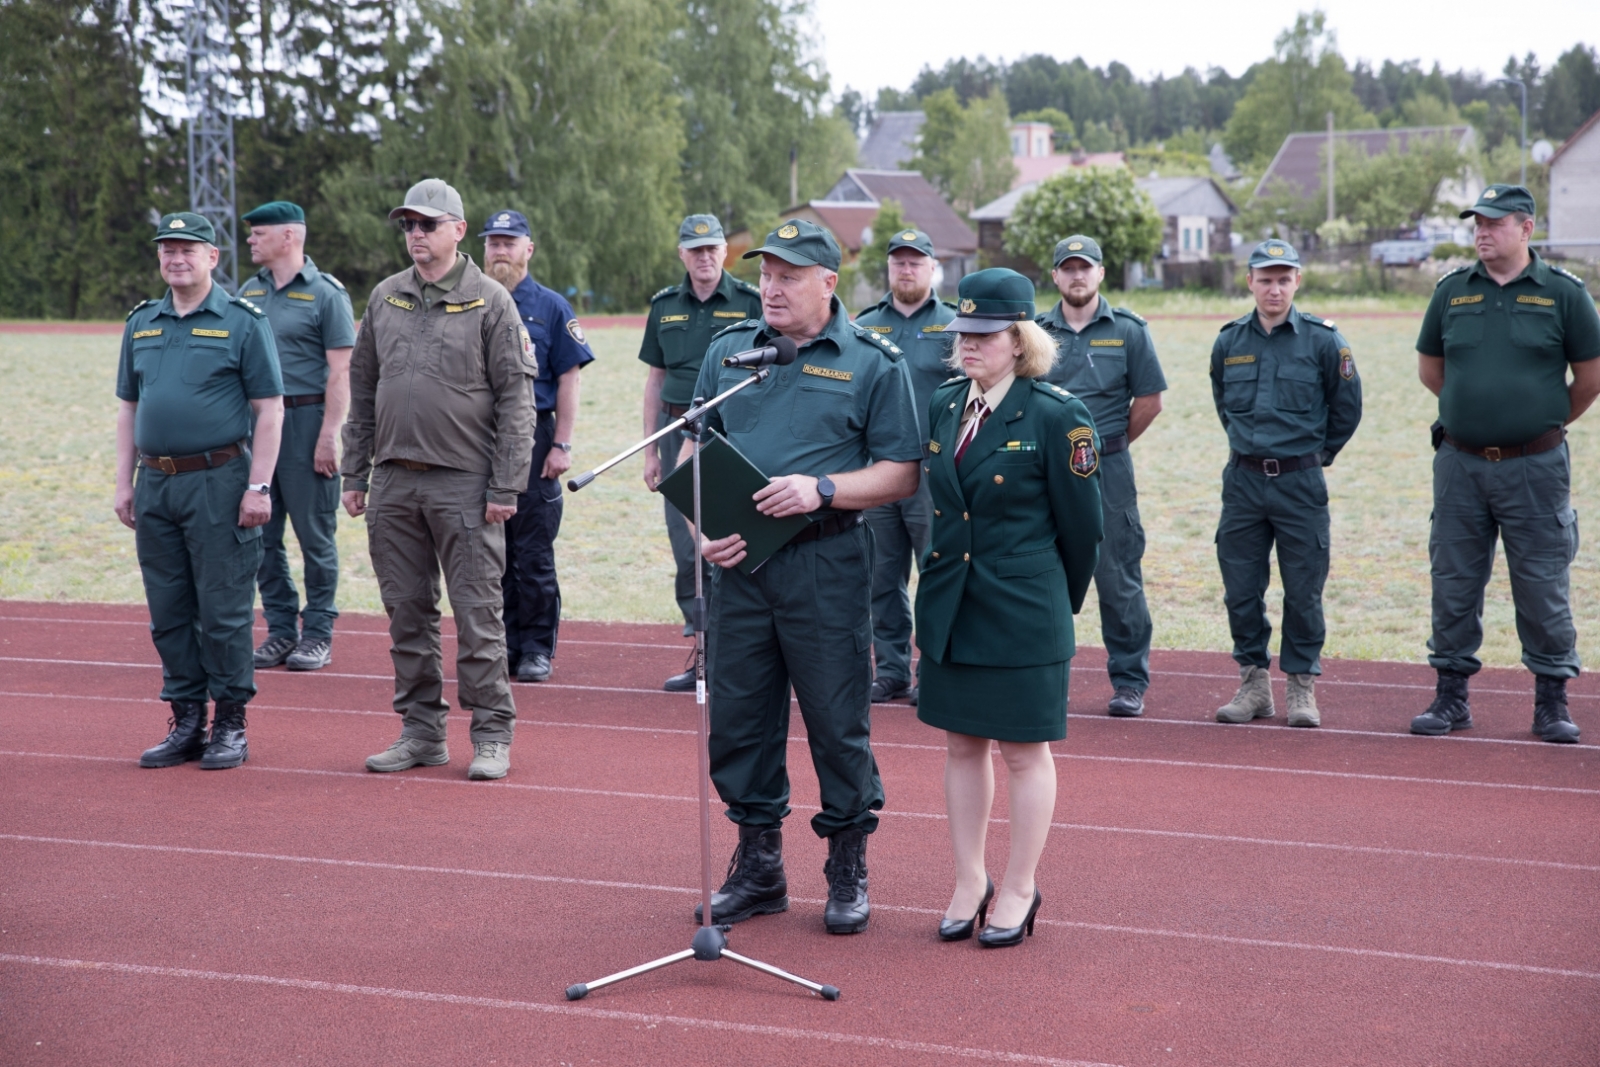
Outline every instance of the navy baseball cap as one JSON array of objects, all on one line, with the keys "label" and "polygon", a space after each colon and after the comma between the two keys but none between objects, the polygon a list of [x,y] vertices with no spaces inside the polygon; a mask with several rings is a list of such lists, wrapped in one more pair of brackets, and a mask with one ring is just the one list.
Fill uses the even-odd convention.
[{"label": "navy baseball cap", "polygon": [[490,214],[486,220],[484,228],[477,236],[482,237],[494,235],[526,236],[531,238],[531,228],[525,216],[519,212],[509,209]]}]

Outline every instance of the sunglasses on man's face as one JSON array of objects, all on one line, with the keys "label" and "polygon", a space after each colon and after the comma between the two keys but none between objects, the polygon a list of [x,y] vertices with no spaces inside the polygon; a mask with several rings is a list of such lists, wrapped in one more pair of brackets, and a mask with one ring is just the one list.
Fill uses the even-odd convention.
[{"label": "sunglasses on man's face", "polygon": [[400,228],[403,232],[410,234],[414,229],[426,234],[431,234],[443,223],[455,220],[448,218],[403,218],[397,221]]}]

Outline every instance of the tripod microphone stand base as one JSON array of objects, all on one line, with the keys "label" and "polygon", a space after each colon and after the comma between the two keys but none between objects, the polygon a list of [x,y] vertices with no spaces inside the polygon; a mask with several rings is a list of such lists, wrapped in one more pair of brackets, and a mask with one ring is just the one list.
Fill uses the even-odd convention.
[{"label": "tripod microphone stand base", "polygon": [[841,993],[837,987],[830,985],[820,985],[763,962],[739,955],[726,947],[728,926],[701,926],[695,935],[690,948],[613,974],[589,983],[574,984],[566,989],[566,998],[570,1001],[583,999],[593,990],[690,959],[710,962],[725,958],[780,979],[794,983],[830,1001],[839,1000]]}]

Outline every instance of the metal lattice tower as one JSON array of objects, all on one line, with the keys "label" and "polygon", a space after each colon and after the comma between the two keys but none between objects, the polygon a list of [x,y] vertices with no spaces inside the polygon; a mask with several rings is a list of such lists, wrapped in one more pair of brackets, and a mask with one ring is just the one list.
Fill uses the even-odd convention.
[{"label": "metal lattice tower", "polygon": [[183,27],[186,50],[186,94],[189,111],[188,155],[191,210],[209,219],[216,230],[220,257],[213,278],[231,294],[237,290],[238,251],[235,198],[235,148],[233,127],[229,38],[231,34],[230,0],[195,0]]}]

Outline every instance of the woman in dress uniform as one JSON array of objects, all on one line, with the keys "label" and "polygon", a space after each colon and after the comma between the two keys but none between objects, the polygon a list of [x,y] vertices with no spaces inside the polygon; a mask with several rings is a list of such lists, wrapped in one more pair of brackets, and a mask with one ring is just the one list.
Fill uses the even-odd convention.
[{"label": "woman in dress uniform", "polygon": [[[993,905],[992,920],[977,937],[986,948],[1020,944],[1032,928],[1042,898],[1033,877],[1053,816],[1057,784],[1049,742],[1065,738],[1070,660],[1075,651],[1073,623],[1095,569],[1102,531],[1098,439],[1084,404],[1062,389],[1037,380],[1056,360],[1056,344],[1034,322],[1034,286],[1015,271],[997,268],[971,273],[960,282],[960,316],[945,328],[955,336],[950,367],[966,375],[939,386],[930,402],[928,476],[934,507],[931,543],[920,568],[915,630],[922,655],[919,719],[947,732],[946,798],[956,869],[956,888],[939,931],[942,940],[970,939]],[[991,741],[998,741],[1008,775],[1012,848],[998,897],[983,864],[994,786]]]}]

